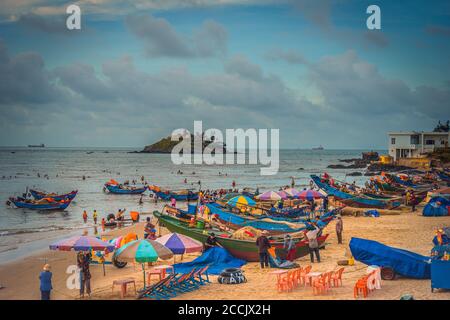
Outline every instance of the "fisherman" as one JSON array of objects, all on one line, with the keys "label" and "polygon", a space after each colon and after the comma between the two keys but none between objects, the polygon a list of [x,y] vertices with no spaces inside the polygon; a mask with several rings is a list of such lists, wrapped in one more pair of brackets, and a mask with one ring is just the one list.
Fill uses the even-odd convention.
[{"label": "fisherman", "polygon": [[84,223],[87,223],[88,216],[86,210],[84,210],[82,216]]},{"label": "fisherman", "polygon": [[308,229],[309,230],[306,234],[308,241],[309,250],[311,263],[314,263],[314,253],[315,255],[318,263],[320,263],[320,259],[319,246],[317,238],[318,234],[320,230],[313,222],[312,226],[309,226]]},{"label": "fisherman", "polygon": [[155,231],[155,225],[152,224],[151,219],[152,218],[148,217],[146,219],[146,224],[144,228],[144,239],[147,239],[153,235],[154,235]]},{"label": "fisherman", "polygon": [[271,246],[267,236],[269,234],[267,230],[264,230],[261,235],[257,238],[256,243],[258,247],[259,256],[260,260],[260,268],[263,269],[266,267],[269,267],[269,262],[268,249],[272,247]]},{"label": "fisherman", "polygon": [[217,240],[215,233],[211,233],[206,240],[204,245],[205,249],[205,251],[211,248],[216,246],[220,246],[220,245]]},{"label": "fisherman", "polygon": [[337,215],[336,228],[336,233],[338,241],[338,244],[342,244],[342,238],[343,226],[343,222],[342,218],[340,214]]},{"label": "fisherman", "polygon": [[288,234],[285,236],[283,248],[286,250],[287,254],[286,260],[293,261],[295,258],[295,251],[296,253],[295,244],[293,238]]},{"label": "fisherman", "polygon": [[328,209],[328,201],[329,203],[328,195],[326,195],[323,199],[323,207],[325,213]]},{"label": "fisherman", "polygon": [[94,224],[97,224],[97,216],[98,218],[97,212],[98,211],[94,210],[93,215]]}]

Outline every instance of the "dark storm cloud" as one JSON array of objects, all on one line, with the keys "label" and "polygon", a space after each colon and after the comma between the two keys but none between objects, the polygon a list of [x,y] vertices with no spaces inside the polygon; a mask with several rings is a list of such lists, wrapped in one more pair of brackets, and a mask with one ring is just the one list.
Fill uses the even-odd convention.
[{"label": "dark storm cloud", "polygon": [[4,42],[0,40],[0,105],[6,105],[12,103],[31,103],[42,104],[54,101],[60,93],[58,89],[53,85],[51,73],[46,70],[44,65],[44,61],[40,55],[32,52],[24,53],[20,53],[11,57],[10,56]]},{"label": "dark storm cloud", "polygon": [[[27,53],[10,56],[3,44],[0,51],[0,102],[3,110],[1,136],[6,137],[12,132],[21,132],[17,138],[40,136],[42,141],[62,145],[143,145],[170,133],[175,128],[191,128],[194,120],[203,120],[206,127],[227,128],[281,128],[282,147],[300,146],[308,141],[316,141],[342,147],[363,146],[370,144],[385,145],[385,132],[391,130],[420,128],[448,115],[449,87],[422,86],[412,89],[400,80],[390,79],[382,75],[375,66],[363,60],[353,50],[305,64],[310,82],[317,90],[321,97],[320,102],[313,102],[302,96],[302,87],[294,91],[279,77],[265,72],[261,67],[242,55],[234,56],[224,62],[224,71],[200,75],[193,74],[185,67],[167,68],[157,72],[148,72],[138,69],[130,56],[104,62],[98,71],[91,66],[79,63],[58,67],[48,72],[40,55]],[[371,137],[370,132],[377,132],[376,137]],[[1,138],[4,145],[7,138]]]},{"label": "dark storm cloud", "polygon": [[67,16],[65,15],[47,16],[43,16],[32,13],[28,13],[19,15],[17,22],[19,25],[23,26],[32,30],[44,32],[48,33],[65,34],[73,34],[73,32],[69,32],[66,26],[66,20]]},{"label": "dark storm cloud", "polygon": [[128,15],[125,20],[127,26],[133,34],[143,41],[146,54],[150,57],[166,57],[179,58],[208,57],[226,53],[227,45],[227,32],[221,25],[211,20],[206,21],[199,29],[195,31],[192,39],[184,35],[179,34],[168,21],[162,18],[157,18],[147,14]]}]

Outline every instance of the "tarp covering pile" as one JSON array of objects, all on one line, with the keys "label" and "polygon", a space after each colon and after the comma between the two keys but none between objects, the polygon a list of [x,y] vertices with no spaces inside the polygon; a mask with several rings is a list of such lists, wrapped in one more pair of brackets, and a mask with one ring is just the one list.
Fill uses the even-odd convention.
[{"label": "tarp covering pile", "polygon": [[430,271],[430,258],[412,252],[397,248],[387,246],[378,242],[370,240],[358,238],[352,238],[350,242],[350,250],[355,260],[360,261],[368,265],[374,265],[382,267],[389,267],[395,270],[395,272],[406,277],[422,279],[430,279],[431,276]]},{"label": "tarp covering pile", "polygon": [[248,262],[234,257],[225,249],[220,247],[214,247],[209,249],[205,252],[199,257],[190,262],[174,264],[173,266],[176,273],[189,273],[192,269],[206,267],[204,266],[209,265],[208,272],[209,274],[218,275],[226,268],[240,268]]},{"label": "tarp covering pile", "polygon": [[423,210],[423,216],[448,216],[450,212],[450,200],[448,200],[442,197],[435,197],[430,200]]}]

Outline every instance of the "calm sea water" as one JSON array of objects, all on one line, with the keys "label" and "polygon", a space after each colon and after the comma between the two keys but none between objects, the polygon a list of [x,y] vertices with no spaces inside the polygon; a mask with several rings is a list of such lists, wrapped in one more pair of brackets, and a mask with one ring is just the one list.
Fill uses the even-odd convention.
[{"label": "calm sea water", "polygon": [[[338,179],[363,184],[367,177],[349,177],[345,175],[358,169],[325,169],[330,164],[339,164],[339,159],[358,158],[364,150],[280,150],[280,168],[278,174],[273,176],[260,176],[259,165],[190,165],[178,166],[171,163],[170,155],[160,154],[134,154],[125,149],[90,149],[56,148],[35,149],[25,148],[0,148],[0,252],[1,246],[11,242],[11,237],[21,235],[26,238],[32,233],[45,233],[54,230],[70,230],[83,227],[81,216],[84,209],[91,213],[96,208],[100,218],[121,208],[150,213],[155,208],[149,197],[144,197],[144,205],[138,206],[139,196],[104,194],[103,184],[111,178],[121,181],[128,180],[139,180],[142,175],[148,183],[175,189],[186,188],[198,188],[199,179],[203,188],[231,188],[232,180],[236,181],[238,187],[259,187],[261,191],[270,189],[277,190],[281,186],[290,184],[290,177],[295,177],[296,183],[300,188],[309,184],[309,175],[327,171]],[[80,191],[70,206],[63,212],[39,212],[31,210],[10,208],[5,204],[8,197],[21,195],[27,187],[36,188],[51,192],[66,193],[76,189]],[[184,174],[176,174],[179,169]],[[86,180],[82,180],[82,175],[86,176]],[[186,177],[189,183],[183,182]]]}]

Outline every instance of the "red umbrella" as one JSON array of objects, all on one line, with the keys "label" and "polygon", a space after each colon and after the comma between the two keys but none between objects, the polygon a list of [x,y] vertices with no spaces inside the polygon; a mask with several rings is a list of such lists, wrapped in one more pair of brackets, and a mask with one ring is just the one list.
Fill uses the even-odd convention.
[{"label": "red umbrella", "polygon": [[299,193],[297,197],[304,200],[310,200],[324,198],[324,195],[321,193],[317,191],[313,190],[304,190]]}]

